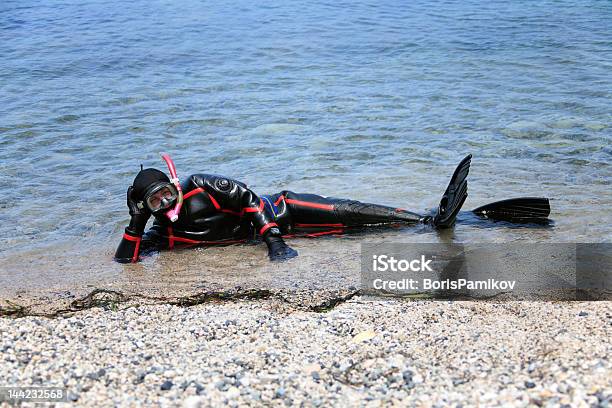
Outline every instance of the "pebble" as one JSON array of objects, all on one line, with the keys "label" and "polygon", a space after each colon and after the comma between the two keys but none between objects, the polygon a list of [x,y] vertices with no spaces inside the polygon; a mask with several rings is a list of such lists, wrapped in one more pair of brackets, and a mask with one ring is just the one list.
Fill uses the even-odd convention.
[{"label": "pebble", "polygon": [[[324,313],[275,311],[260,300],[204,304],[187,308],[168,305],[143,306],[118,310],[91,309],[68,317],[52,319],[40,318],[0,319],[0,366],[5,384],[35,384],[66,387],[74,406],[101,406],[106,401],[115,406],[182,406],[186,408],[227,405],[288,406],[468,406],[475,400],[483,406],[535,405],[552,406],[610,405],[612,368],[609,357],[609,320],[590,319],[587,325],[575,316],[604,316],[612,302],[467,302],[380,300],[357,297]],[[543,352],[555,357],[546,359]]]},{"label": "pebble", "polygon": [[189,396],[184,400],[182,404],[183,408],[198,408],[202,407],[203,403],[202,398],[198,396]]},{"label": "pebble", "polygon": [[275,394],[276,398],[283,398],[285,395],[285,389],[283,388],[278,388]]},{"label": "pebble", "polygon": [[229,399],[234,399],[240,396],[240,392],[238,388],[236,387],[231,387],[227,390],[226,395],[226,397]]},{"label": "pebble", "polygon": [[166,390],[170,390],[173,386],[174,385],[172,381],[168,380],[166,380],[160,385],[160,389],[166,391]]}]

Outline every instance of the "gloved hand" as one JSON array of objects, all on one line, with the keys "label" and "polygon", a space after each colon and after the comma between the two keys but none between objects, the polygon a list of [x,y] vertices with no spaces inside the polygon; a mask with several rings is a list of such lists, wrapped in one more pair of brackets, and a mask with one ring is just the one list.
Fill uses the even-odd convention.
[{"label": "gloved hand", "polygon": [[270,228],[269,232],[264,235],[264,240],[268,246],[268,254],[271,261],[276,262],[286,261],[287,260],[298,256],[298,252],[287,245],[284,241],[280,235],[280,231],[276,228]]},{"label": "gloved hand", "polygon": [[128,227],[131,232],[137,235],[142,235],[146,226],[146,224],[151,215],[150,211],[144,206],[142,208],[138,206],[136,199],[133,196],[133,186],[130,186],[127,191],[127,204],[131,218],[130,223]]}]

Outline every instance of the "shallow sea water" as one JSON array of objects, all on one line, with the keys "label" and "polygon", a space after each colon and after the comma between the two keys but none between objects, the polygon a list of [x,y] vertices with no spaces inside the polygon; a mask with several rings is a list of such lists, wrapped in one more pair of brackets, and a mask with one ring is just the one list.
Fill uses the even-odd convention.
[{"label": "shallow sea water", "polygon": [[116,264],[111,259],[128,219],[124,192],[141,165],[163,167],[158,151],[170,151],[182,177],[198,172],[220,173],[243,181],[260,194],[286,189],[344,197],[397,206],[420,212],[435,207],[457,162],[467,153],[474,154],[466,210],[505,197],[542,195],[551,198],[554,227],[539,229],[461,224],[443,234],[416,227],[365,236],[295,242],[305,256],[290,264],[306,274],[333,254],[335,272],[357,265],[359,243],[369,239],[402,242],[518,242],[612,242],[611,184],[612,3],[604,1],[485,1],[441,2],[317,1],[306,4],[272,1],[257,6],[253,2],[161,1],[3,1],[0,5],[0,223],[0,284],[10,292],[32,287],[64,287],[74,282],[155,280],[191,285],[206,271],[232,275],[235,260],[261,267],[266,263],[264,247],[185,251],[152,256],[138,266]]}]

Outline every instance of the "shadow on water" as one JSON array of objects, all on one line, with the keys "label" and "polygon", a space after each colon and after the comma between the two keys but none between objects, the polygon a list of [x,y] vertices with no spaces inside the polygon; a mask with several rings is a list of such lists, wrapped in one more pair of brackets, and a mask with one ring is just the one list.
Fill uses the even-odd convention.
[{"label": "shadow on water", "polygon": [[473,228],[484,229],[552,229],[555,225],[555,221],[548,218],[531,218],[526,220],[516,221],[496,220],[488,219],[467,211],[459,213],[457,220],[457,224],[466,225]]}]

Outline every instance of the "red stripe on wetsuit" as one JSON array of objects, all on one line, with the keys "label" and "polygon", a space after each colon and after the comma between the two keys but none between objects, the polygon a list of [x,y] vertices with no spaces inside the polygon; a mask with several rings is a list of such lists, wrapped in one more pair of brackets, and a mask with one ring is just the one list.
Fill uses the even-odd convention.
[{"label": "red stripe on wetsuit", "polygon": [[203,188],[197,188],[193,190],[192,190],[185,194],[184,193],[183,199],[187,199],[194,195],[198,194],[199,193],[204,192]]},{"label": "red stripe on wetsuit", "polygon": [[260,203],[259,207],[245,207],[239,212],[227,209],[222,208],[221,206],[212,195],[204,190],[204,189],[200,187],[186,193],[183,198],[187,199],[197,194],[205,192],[208,196],[211,202],[217,211],[223,212],[238,216],[243,216],[245,212],[259,212],[263,211],[264,205],[263,200],[260,199]]},{"label": "red stripe on wetsuit", "polygon": [[308,237],[316,237],[324,235],[337,234],[343,234],[345,230],[339,229],[335,230],[324,231],[315,233],[306,234],[305,236]]},{"label": "red stripe on wetsuit", "polygon": [[278,226],[275,222],[271,222],[266,224],[260,229],[259,234],[263,236],[263,235],[269,228],[274,227],[278,227]]},{"label": "red stripe on wetsuit", "polygon": [[315,223],[311,224],[303,223],[297,223],[296,222],[295,227],[337,227],[344,228],[345,226],[344,224],[338,223]]},{"label": "red stripe on wetsuit", "polygon": [[247,212],[262,212],[264,208],[264,203],[262,199],[260,199],[260,203],[259,207],[246,207],[242,209],[242,213]]},{"label": "red stripe on wetsuit", "polygon": [[[283,195],[281,195],[274,204],[277,205],[283,200],[288,204],[292,204],[298,206],[314,208],[330,211],[333,211],[335,207],[333,204],[322,204],[287,198]],[[341,223],[296,223],[294,227],[301,228],[299,227],[306,228],[327,227],[340,228],[345,228],[346,226]],[[313,236],[311,237],[322,235],[338,233],[343,233],[343,230],[331,230],[322,232],[309,234],[306,236]]]},{"label": "red stripe on wetsuit", "polygon": [[230,244],[237,243],[241,243],[247,241],[244,239],[232,240],[210,241],[200,241],[182,237],[174,236],[173,233],[173,229],[170,225],[167,230],[168,231],[169,249],[174,249],[174,243],[177,242],[189,244],[202,245]]},{"label": "red stripe on wetsuit", "polygon": [[334,205],[328,204],[323,204],[304,201],[286,198],[285,197],[281,195],[277,200],[274,205],[278,205],[279,204],[282,198],[287,204],[291,204],[299,206],[315,208],[321,209],[329,211],[333,211],[334,209]]},{"label": "red stripe on wetsuit", "polygon": [[141,241],[141,237],[137,237],[129,235],[126,233],[124,233],[123,238],[129,241],[134,242],[136,243],[132,259],[132,263],[134,263],[138,261],[139,248],[140,246]]}]

